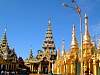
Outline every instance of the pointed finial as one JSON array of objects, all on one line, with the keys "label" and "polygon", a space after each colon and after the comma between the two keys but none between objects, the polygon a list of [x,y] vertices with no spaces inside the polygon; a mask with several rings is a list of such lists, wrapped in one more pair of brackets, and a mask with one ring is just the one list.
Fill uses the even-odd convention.
[{"label": "pointed finial", "polygon": [[7,35],[6,37],[7,29],[7,23],[4,30],[2,41],[3,40],[7,40]]},{"label": "pointed finial", "polygon": [[72,38],[76,38],[75,33],[75,25],[73,23],[72,32]]},{"label": "pointed finial", "polygon": [[57,54],[57,61],[60,57],[60,49],[58,47]]},{"label": "pointed finial", "polygon": [[84,45],[85,43],[89,43],[91,41],[89,32],[88,27],[88,17],[85,13],[85,31],[83,41]]},{"label": "pointed finial", "polygon": [[85,17],[87,17],[86,13],[85,12]]},{"label": "pointed finial", "polygon": [[65,49],[65,40],[62,40],[62,49]]},{"label": "pointed finial", "polygon": [[75,34],[75,25],[73,23],[73,29],[72,34],[76,35]]},{"label": "pointed finial", "polygon": [[7,37],[6,32],[7,30],[6,27],[2,37],[1,42],[1,47],[3,48],[7,48],[8,46]]},{"label": "pointed finial", "polygon": [[30,50],[29,59],[32,59],[33,58],[32,47]]},{"label": "pointed finial", "polygon": [[6,27],[5,29],[5,33],[7,31]]},{"label": "pointed finial", "polygon": [[65,51],[65,40],[62,40],[62,57],[64,55]]},{"label": "pointed finial", "polygon": [[48,31],[51,31],[51,18],[49,18],[48,21]]},{"label": "pointed finial", "polygon": [[51,24],[51,18],[49,16],[48,23],[49,24]]},{"label": "pointed finial", "polygon": [[73,23],[72,34],[72,38],[71,45],[71,49],[76,48],[78,48],[78,43],[76,38],[75,29],[75,25]]},{"label": "pointed finial", "polygon": [[6,23],[5,30],[5,34],[7,31],[7,25]]},{"label": "pointed finial", "polygon": [[4,35],[3,37],[6,41],[7,39],[6,35],[7,31],[7,23],[4,30]]},{"label": "pointed finial", "polygon": [[85,12],[85,24],[88,24],[88,17]]}]

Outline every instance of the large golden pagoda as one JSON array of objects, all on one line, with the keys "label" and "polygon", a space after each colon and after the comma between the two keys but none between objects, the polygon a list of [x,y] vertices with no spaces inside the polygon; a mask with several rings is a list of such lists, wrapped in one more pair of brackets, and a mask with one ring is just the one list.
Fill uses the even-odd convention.
[{"label": "large golden pagoda", "polygon": [[72,35],[72,39],[70,47],[70,51],[69,52],[65,52],[62,56],[59,49],[58,50],[57,54],[57,58],[56,60],[53,69],[54,67],[53,73],[55,74],[70,75],[100,75],[100,47],[98,48],[96,47],[95,42],[92,41],[89,31],[88,26],[88,17],[85,13],[85,30],[83,38],[83,51],[82,49],[83,53],[83,59],[82,57],[83,63],[82,61],[83,65],[83,74],[81,74],[81,55],[79,46],[76,38],[75,29],[75,25],[73,25]]}]

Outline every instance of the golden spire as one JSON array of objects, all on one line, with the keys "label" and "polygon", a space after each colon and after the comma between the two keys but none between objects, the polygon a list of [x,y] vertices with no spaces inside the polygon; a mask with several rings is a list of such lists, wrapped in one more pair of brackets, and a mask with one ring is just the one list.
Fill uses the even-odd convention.
[{"label": "golden spire", "polygon": [[43,43],[43,46],[42,47],[44,50],[45,51],[48,49],[52,51],[49,51],[53,53],[55,49],[55,45],[53,37],[52,29],[51,24],[51,19],[49,17],[48,22],[48,28],[46,32],[45,39]]},{"label": "golden spire", "polygon": [[4,31],[3,36],[1,40],[1,47],[7,47],[8,45],[6,33],[7,29],[5,27],[5,33]]},{"label": "golden spire", "polygon": [[30,49],[29,58],[30,59],[34,58],[33,57],[32,49]]},{"label": "golden spire", "polygon": [[71,50],[74,49],[78,49],[78,43],[76,37],[75,29],[75,25],[73,24],[72,37],[71,46]]},{"label": "golden spire", "polygon": [[49,18],[48,21],[48,31],[51,31],[51,18]]},{"label": "golden spire", "polygon": [[65,53],[65,40],[62,40],[62,57]]},{"label": "golden spire", "polygon": [[60,49],[58,47],[57,56],[57,61],[60,57]]},{"label": "golden spire", "polygon": [[85,31],[83,39],[83,44],[85,44],[90,43],[91,39],[90,40],[90,35],[88,29],[88,17],[85,13]]}]

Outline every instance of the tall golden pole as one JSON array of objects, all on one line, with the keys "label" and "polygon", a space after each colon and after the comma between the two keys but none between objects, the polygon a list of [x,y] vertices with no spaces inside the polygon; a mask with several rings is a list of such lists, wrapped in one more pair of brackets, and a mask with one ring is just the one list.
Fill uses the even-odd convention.
[{"label": "tall golden pole", "polygon": [[79,75],[83,75],[83,41],[82,28],[82,18],[80,14],[80,30],[81,42],[81,74]]},{"label": "tall golden pole", "polygon": [[82,27],[82,19],[81,10],[79,6],[76,2],[76,0],[72,0],[72,2],[73,6],[70,6],[64,3],[63,4],[64,7],[69,7],[75,10],[79,17],[80,21],[80,32],[81,44],[81,50],[80,48],[81,54],[81,71],[80,75],[83,75],[83,40]]}]

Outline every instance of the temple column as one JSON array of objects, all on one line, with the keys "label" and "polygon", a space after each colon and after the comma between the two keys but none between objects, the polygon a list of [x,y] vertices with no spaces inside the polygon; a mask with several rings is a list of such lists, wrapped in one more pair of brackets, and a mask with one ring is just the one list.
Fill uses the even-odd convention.
[{"label": "temple column", "polygon": [[[34,72],[34,66],[33,66],[33,72]],[[34,64],[33,64],[34,65]]]},{"label": "temple column", "polygon": [[5,68],[7,71],[7,65],[6,63]]},{"label": "temple column", "polygon": [[1,63],[0,65],[0,71],[1,69]]},{"label": "temple column", "polygon": [[85,60],[83,69],[84,73],[85,73],[87,69],[86,61]]},{"label": "temple column", "polygon": [[61,66],[62,65],[58,64],[58,74],[61,74]]},{"label": "temple column", "polygon": [[85,72],[85,67],[86,67],[84,63],[83,64],[83,75]]},{"label": "temple column", "polygon": [[74,62],[73,67],[74,67],[73,70],[73,74],[76,75],[76,68],[77,70],[76,66],[76,62]]},{"label": "temple column", "polygon": [[92,73],[90,73],[91,69],[90,71],[91,67],[90,58],[89,60],[89,75]]},{"label": "temple column", "polygon": [[[13,69],[14,64],[13,62],[12,67],[13,72],[14,71],[14,67]],[[15,68],[16,68],[16,67],[15,66]]]},{"label": "temple column", "polygon": [[14,62],[12,65],[12,70],[14,70],[13,65],[14,67]]},{"label": "temple column", "polygon": [[53,59],[52,61],[52,74],[53,72],[53,66],[54,68]]},{"label": "temple column", "polygon": [[12,70],[14,70],[13,67],[14,64],[12,64]]},{"label": "temple column", "polygon": [[13,67],[14,71],[16,71],[16,64],[14,62]]},{"label": "temple column", "polygon": [[29,66],[30,70],[31,70],[30,64]]},{"label": "temple column", "polygon": [[57,64],[57,74],[59,74],[59,64]]},{"label": "temple column", "polygon": [[39,74],[39,70],[40,72],[39,67],[38,65],[38,69],[37,73]]},{"label": "temple column", "polygon": [[97,75],[97,71],[95,59],[93,61],[93,75]]},{"label": "temple column", "polygon": [[33,64],[33,73],[34,71],[34,62]]},{"label": "temple column", "polygon": [[32,63],[31,65],[31,73],[32,71]]},{"label": "temple column", "polygon": [[9,70],[9,62],[7,65],[7,70]]},{"label": "temple column", "polygon": [[64,61],[64,74],[66,74],[66,65]]},{"label": "temple column", "polygon": [[73,75],[73,70],[74,66],[73,68],[73,62],[71,62],[71,75]]},{"label": "temple column", "polygon": [[3,64],[1,64],[1,70],[3,68]]},{"label": "temple column", "polygon": [[50,65],[50,61],[49,63],[48,70],[48,74],[51,70]]},{"label": "temple column", "polygon": [[11,64],[11,71],[12,69],[12,62]]},{"label": "temple column", "polygon": [[33,73],[33,65],[31,63],[31,70]]},{"label": "temple column", "polygon": [[32,65],[32,73],[33,71],[33,63]]},{"label": "temple column", "polygon": [[62,65],[60,63],[59,70],[59,74],[61,74],[61,69]]},{"label": "temple column", "polygon": [[41,72],[41,61],[39,67],[39,72]]},{"label": "temple column", "polygon": [[66,75],[67,75],[68,71],[68,64],[64,65],[66,66],[66,70],[65,71]]}]

